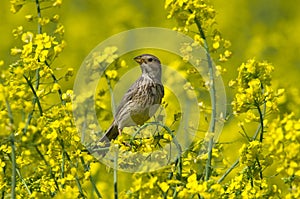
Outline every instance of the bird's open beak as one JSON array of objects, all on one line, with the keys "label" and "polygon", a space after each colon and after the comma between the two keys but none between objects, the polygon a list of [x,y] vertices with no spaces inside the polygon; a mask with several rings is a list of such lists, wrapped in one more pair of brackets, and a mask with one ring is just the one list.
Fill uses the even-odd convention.
[{"label": "bird's open beak", "polygon": [[142,56],[138,56],[133,59],[137,62],[137,63],[142,64],[144,61],[145,60],[140,57]]}]

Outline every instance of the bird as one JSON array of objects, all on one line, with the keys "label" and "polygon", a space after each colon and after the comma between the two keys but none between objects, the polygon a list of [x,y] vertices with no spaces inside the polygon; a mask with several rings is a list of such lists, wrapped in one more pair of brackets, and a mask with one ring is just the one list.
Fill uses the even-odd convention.
[{"label": "bird", "polygon": [[[164,87],[161,80],[162,72],[161,63],[159,59],[155,56],[151,54],[143,54],[135,57],[134,59],[140,66],[142,72],[140,77],[133,83],[124,95],[121,100],[116,110],[115,116],[113,121],[110,126],[105,133],[100,139],[97,143],[101,143],[101,146],[107,149],[110,145],[110,141],[117,138],[121,134],[124,127],[126,127],[142,125],[154,115],[161,103],[164,96]],[[101,154],[102,158],[106,154],[108,150],[102,150]]]}]

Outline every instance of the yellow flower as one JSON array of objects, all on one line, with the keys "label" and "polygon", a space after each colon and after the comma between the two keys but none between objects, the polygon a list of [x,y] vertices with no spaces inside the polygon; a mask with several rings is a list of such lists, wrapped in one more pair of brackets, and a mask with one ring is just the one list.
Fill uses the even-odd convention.
[{"label": "yellow flower", "polygon": [[58,7],[62,5],[62,0],[55,0],[55,2],[51,5],[54,7],[58,6],[56,7]]},{"label": "yellow flower", "polygon": [[65,30],[63,25],[62,24],[58,24],[55,31],[54,32],[59,34],[62,35],[64,34]]},{"label": "yellow flower", "polygon": [[33,19],[33,15],[26,15],[25,18],[27,21],[32,21]]},{"label": "yellow flower", "polygon": [[128,67],[127,64],[125,60],[122,60],[120,64],[122,66],[120,67],[126,68],[124,67]]},{"label": "yellow flower", "polygon": [[60,89],[60,85],[58,83],[54,83],[52,88],[52,92],[58,91]]},{"label": "yellow flower", "polygon": [[25,32],[27,33],[23,33],[21,38],[24,43],[28,43],[32,42],[34,35],[32,32]]},{"label": "yellow flower", "polygon": [[11,49],[11,55],[16,55],[22,53],[22,50],[15,47]]},{"label": "yellow flower", "polygon": [[168,183],[164,182],[160,182],[162,183],[158,182],[159,187],[161,188],[163,192],[167,192],[169,188],[169,187]]},{"label": "yellow flower", "polygon": [[56,22],[58,22],[60,17],[58,14],[55,14],[51,19],[51,21]]},{"label": "yellow flower", "polygon": [[164,139],[168,141],[171,141],[172,140],[172,136],[169,134],[165,133],[163,136]]},{"label": "yellow flower", "polygon": [[218,41],[213,43],[213,47],[214,49],[218,49],[220,47],[220,43]]},{"label": "yellow flower", "polygon": [[4,162],[0,159],[0,167],[2,168],[6,166],[6,163]]},{"label": "yellow flower", "polygon": [[105,73],[109,79],[116,79],[116,78],[118,74],[119,73],[115,70],[107,70]]}]

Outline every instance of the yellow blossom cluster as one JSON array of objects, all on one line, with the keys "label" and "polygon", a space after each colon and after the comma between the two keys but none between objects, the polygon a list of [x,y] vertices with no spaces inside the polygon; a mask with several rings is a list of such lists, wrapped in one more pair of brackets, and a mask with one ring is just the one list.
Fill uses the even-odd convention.
[{"label": "yellow blossom cluster", "polygon": [[[72,197],[84,197],[83,186],[84,182],[90,182],[95,185],[90,174],[89,165],[94,158],[85,152],[73,120],[71,99],[73,94],[72,90],[65,91],[59,82],[61,78],[56,77],[54,61],[64,48],[66,44],[62,37],[65,28],[59,23],[59,15],[44,18],[40,8],[35,16],[31,14],[25,16],[28,22],[37,24],[37,32],[28,31],[22,26],[17,27],[12,33],[16,39],[20,40],[21,47],[15,47],[11,49],[11,54],[16,57],[15,62],[8,66],[1,62],[0,85],[0,138],[0,190],[3,198],[47,198],[64,193],[72,193]],[[11,10],[14,14],[31,2],[23,0],[11,0]],[[37,8],[51,4],[55,7],[60,5],[62,1],[40,1],[34,1]],[[73,68],[69,68],[63,77],[67,81],[74,73]],[[43,32],[43,28],[51,23],[53,32]]]},{"label": "yellow blossom cluster", "polygon": [[[11,49],[11,54],[17,58],[15,62],[9,65],[0,60],[1,73],[0,78],[0,192],[2,198],[103,198],[98,188],[105,190],[109,186],[103,174],[93,167],[95,159],[84,148],[74,123],[72,109],[81,111],[82,107],[77,104],[72,105],[73,91],[67,90],[60,80],[69,80],[74,74],[74,68],[67,68],[64,75],[57,77],[55,60],[67,44],[63,40],[64,26],[59,23],[60,17],[56,14],[44,16],[44,10],[62,5],[62,0],[45,0],[41,1],[11,0],[11,12],[16,13],[30,2],[41,8],[36,14],[27,14],[25,18],[27,22],[38,25],[37,32],[24,26],[17,27],[12,33],[22,46]],[[156,171],[144,173],[135,173],[126,182],[131,181],[128,190],[114,191],[121,198],[300,198],[300,121],[294,113],[282,114],[277,100],[284,94],[284,89],[274,90],[271,85],[273,65],[266,62],[258,62],[253,58],[239,66],[237,78],[229,83],[236,91],[233,102],[233,112],[240,122],[239,130],[232,130],[232,134],[242,131],[244,138],[239,150],[229,152],[238,155],[237,162],[230,166],[223,147],[225,144],[214,144],[208,154],[205,142],[195,135],[195,141],[181,153],[168,166]],[[207,55],[211,55],[222,50],[216,57],[219,62],[225,61],[233,55],[228,49],[232,43],[222,38],[221,33],[214,28],[216,12],[207,0],[165,0],[165,7],[168,11],[168,17],[177,19],[178,25],[177,30],[193,35],[195,42],[205,47]],[[92,91],[85,88],[84,96],[74,96],[87,107],[95,106],[99,119],[108,123],[112,118],[111,111],[107,111],[109,102],[108,94],[120,75],[119,67],[126,67],[126,62],[118,59],[118,49],[114,46],[109,46],[93,54],[91,60],[86,60],[87,73],[82,81],[95,83],[100,73],[106,77],[102,79],[108,84],[108,88],[104,87],[98,90],[94,102]],[[127,167],[148,161],[150,167],[159,164],[155,160],[166,160],[169,154],[159,150],[165,146],[176,141],[173,131],[147,130],[132,136],[127,134],[124,128],[125,132],[112,142],[116,147],[110,148],[124,154],[124,158],[118,158],[119,168],[123,165]],[[181,50],[185,52],[184,60],[189,61],[189,54],[193,49],[193,44],[184,44]],[[186,83],[183,88],[187,91],[198,89],[197,85]],[[226,71],[218,63],[215,69],[216,77]],[[83,127],[90,115],[78,119]],[[214,111],[199,102],[199,106],[208,110],[207,115]],[[174,116],[175,122],[185,113],[178,112]],[[96,129],[96,122],[88,125],[85,129]],[[125,158],[129,154],[143,154],[134,158]],[[99,132],[94,131],[90,136],[96,140]],[[108,64],[115,64],[116,67],[106,70]],[[191,78],[193,71],[189,70],[186,75]],[[243,122],[252,125],[248,130]],[[295,109],[300,105],[296,103],[291,106]],[[100,178],[94,179],[95,173],[99,174]],[[290,96],[299,96],[296,92]],[[258,140],[258,134],[264,135]],[[159,152],[152,156],[154,150]],[[258,127],[253,132],[253,126]],[[232,143],[227,143],[230,149]],[[114,179],[117,187],[117,179]],[[43,30],[53,30],[48,32]],[[199,77],[195,76],[199,82]]]},{"label": "yellow blossom cluster", "polygon": [[215,21],[215,16],[216,12],[215,12],[214,8],[205,1],[201,0],[194,0],[190,1],[186,0],[166,0],[165,3],[165,7],[169,12],[168,18],[176,17],[177,22],[180,30],[188,31],[190,25],[195,23],[194,20],[196,18],[202,18],[203,22],[207,23],[208,26],[212,25]]},{"label": "yellow blossom cluster", "polygon": [[236,96],[235,94],[235,99],[232,104],[234,109],[234,113],[248,112],[250,114],[249,110],[256,108],[264,104],[269,108],[273,110],[277,110],[277,99],[283,94],[284,90],[280,88],[278,91],[274,91],[271,86],[271,78],[272,78],[271,74],[275,68],[270,63],[264,62],[259,62],[254,59],[251,59],[244,63],[238,68],[238,75],[237,79],[229,82],[229,86],[236,87],[237,91]]},{"label": "yellow blossom cluster", "polygon": [[266,142],[268,147],[269,153],[274,157],[274,162],[277,166],[276,171],[284,181],[286,185],[289,189],[288,198],[300,198],[299,186],[300,187],[300,151],[300,120],[295,118],[295,116],[292,112],[291,114],[287,114],[282,117],[278,117],[271,122],[269,126],[269,130],[266,137]]}]

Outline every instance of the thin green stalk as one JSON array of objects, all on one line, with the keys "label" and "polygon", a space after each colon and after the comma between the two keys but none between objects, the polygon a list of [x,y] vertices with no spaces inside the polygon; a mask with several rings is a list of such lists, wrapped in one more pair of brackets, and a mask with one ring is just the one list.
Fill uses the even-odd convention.
[{"label": "thin green stalk", "polygon": [[75,178],[76,183],[79,190],[79,192],[82,198],[86,198],[83,192],[83,190],[81,184],[79,180],[78,175],[76,175]]},{"label": "thin green stalk", "polygon": [[94,179],[91,174],[90,179],[90,181],[93,187],[93,190],[95,190],[97,197],[98,198],[103,198],[101,194],[96,186],[96,184]]},{"label": "thin green stalk", "polygon": [[[37,0],[35,1],[37,12],[38,18],[39,18],[43,17],[41,15],[41,11],[40,4],[39,0]],[[42,28],[41,24],[38,23],[37,31],[39,35],[40,34],[42,33]]]},{"label": "thin green stalk", "polygon": [[[58,93],[61,101],[64,106],[66,102],[64,102],[66,101],[62,99],[63,92],[62,91],[60,87],[58,90]],[[58,79],[56,77],[52,72],[51,75],[51,76],[54,81],[54,83],[58,83]],[[48,68],[51,68],[49,63],[46,61],[45,60],[45,64],[46,64]]]},{"label": "thin green stalk", "polygon": [[116,108],[114,96],[113,89],[112,88],[110,79],[106,76],[108,75],[105,75],[105,79],[106,78],[109,89],[110,95],[111,95],[111,99],[112,107],[113,111],[112,111],[114,115],[116,112]]},{"label": "thin green stalk", "polygon": [[[36,81],[35,88],[37,90],[39,89],[40,83],[40,69],[38,68],[35,72]],[[41,8],[39,0],[35,0],[36,9],[37,13],[39,19],[42,18]],[[39,22],[37,25],[37,32],[38,34],[42,34],[42,26]]]},{"label": "thin green stalk", "polygon": [[12,168],[11,185],[11,198],[14,199],[15,199],[16,195],[15,191],[16,185],[16,159],[15,150],[14,137],[14,133],[12,133],[11,136],[11,154]]},{"label": "thin green stalk", "polygon": [[31,195],[32,194],[28,186],[27,185],[26,181],[24,180],[19,170],[20,169],[16,169],[16,171],[18,175],[26,189],[29,195]]},{"label": "thin green stalk", "polygon": [[[148,126],[153,125],[160,126],[166,130],[172,137],[172,140],[176,147],[178,151],[176,160],[175,161],[175,165],[177,165],[179,177],[181,180],[182,174],[182,158],[181,160],[182,149],[177,139],[176,138],[175,134],[173,132],[169,127],[162,124],[158,122],[148,122],[150,123],[146,123],[139,128],[134,134],[131,139],[130,143],[132,143],[134,138],[140,133],[140,131]],[[173,175],[172,172],[169,175],[169,179],[171,179]]]},{"label": "thin green stalk", "polygon": [[[62,158],[61,169],[61,178],[62,180],[65,176],[64,174],[65,172],[65,153],[63,150],[62,154]],[[60,186],[63,188],[64,188],[64,185]]]},{"label": "thin green stalk", "polygon": [[263,178],[262,167],[258,158],[259,157],[256,157],[256,161],[258,165],[259,169],[259,174],[261,181]]},{"label": "thin green stalk", "polygon": [[[82,198],[85,198],[82,187],[77,174],[76,173],[75,179],[79,192]],[[64,155],[65,157],[66,155],[67,160],[71,162],[72,165],[71,157],[70,159],[70,157],[65,149],[64,145],[63,140],[58,140],[62,148],[62,152]],[[63,168],[62,169],[62,174],[60,175],[64,176],[64,168]],[[60,129],[59,132],[61,133]],[[62,166],[63,167],[63,164]]]},{"label": "thin green stalk", "polygon": [[55,184],[56,190],[60,190],[59,189],[58,183],[52,171],[52,168],[51,167],[47,161],[44,156],[41,152],[37,146],[35,146],[35,148],[37,152],[44,162],[45,164],[49,169],[50,173],[50,177],[54,180]]},{"label": "thin green stalk", "polygon": [[130,140],[131,144],[133,140],[140,132],[142,130],[148,126],[153,125],[161,126],[163,128],[172,136],[172,140],[176,147],[177,147],[178,151],[178,158],[181,157],[182,151],[182,149],[177,139],[176,138],[176,137],[170,128],[158,122],[148,122],[150,123],[146,123],[139,128],[134,134],[132,137],[131,142]]},{"label": "thin green stalk", "polygon": [[264,116],[259,105],[255,106],[257,107],[259,114],[260,120],[261,130],[260,137],[259,141],[262,142],[263,141],[264,127],[264,123],[263,119],[264,121]]},{"label": "thin green stalk", "polygon": [[[93,190],[95,190],[97,197],[98,198],[102,198],[102,196],[97,187],[94,179],[91,174],[90,177],[90,181],[93,187]],[[81,162],[84,167],[84,170],[85,172],[90,170],[89,167],[85,162],[83,157],[81,156],[80,158]]]},{"label": "thin green stalk", "polygon": [[[212,110],[211,120],[208,133],[211,134],[211,133],[214,135],[210,136],[212,135],[209,136],[208,145],[208,158],[206,163],[205,174],[205,181],[209,180],[211,173],[212,168],[211,164],[212,156],[212,151],[214,143],[214,137],[216,122],[217,118],[216,117],[216,96],[215,81],[214,76],[215,78],[215,71],[210,54],[208,45],[207,40],[200,21],[196,18],[194,20],[199,31],[200,35],[204,42],[204,48],[206,52],[207,62],[208,62],[210,87],[211,98]],[[192,10],[188,10],[192,13],[193,13]]]},{"label": "thin green stalk", "polygon": [[[261,144],[263,142],[264,126],[264,114],[263,114],[261,109],[259,105],[257,103],[257,108],[259,113],[260,121],[261,131],[259,140]],[[256,160],[260,170],[259,172],[260,176],[260,179],[263,179],[262,167],[258,158],[256,158]],[[265,102],[264,105],[265,107]]]},{"label": "thin green stalk", "polygon": [[[225,173],[221,176],[217,182],[220,183],[224,180],[227,176],[239,163],[239,158],[238,158]],[[262,124],[261,122],[256,130],[255,134],[253,135],[252,140],[256,140],[256,139],[258,136],[260,132],[264,132],[260,129],[262,129]],[[261,116],[262,114],[262,118],[264,118],[266,111],[266,104],[264,101],[263,108]]]},{"label": "thin green stalk", "polygon": [[115,149],[115,153],[114,168],[114,198],[117,199],[118,199],[118,178],[117,174],[118,168],[118,149]]},{"label": "thin green stalk", "polygon": [[221,177],[217,182],[217,183],[221,183],[227,176],[239,163],[239,157],[231,166]]},{"label": "thin green stalk", "polygon": [[36,101],[36,103],[37,103],[39,111],[40,116],[44,115],[43,114],[43,112],[42,107],[36,92],[32,84],[28,78],[24,75],[22,76],[24,77],[32,92],[34,96],[34,105]]},{"label": "thin green stalk", "polygon": [[15,145],[14,130],[13,131],[14,120],[11,108],[9,102],[4,94],[5,101],[8,114],[11,130],[12,131],[11,134],[10,138],[11,148],[11,160],[12,164],[11,189],[11,198],[14,199],[16,196],[15,192],[16,184],[16,168],[17,170],[16,163]]},{"label": "thin green stalk", "polygon": [[[69,161],[68,157],[69,158],[64,146],[63,140],[59,139],[58,140],[62,148],[62,156],[61,171],[61,178],[62,180],[65,176],[65,155]],[[59,132],[61,135],[61,131],[59,128]],[[64,187],[64,185],[61,186]]]},{"label": "thin green stalk", "polygon": [[[4,199],[5,197],[6,192],[6,188],[4,186],[1,191],[2,191],[1,195],[1,199]],[[6,166],[4,166],[3,168],[2,166],[3,178],[6,174]],[[6,180],[5,177],[4,180]]]}]

